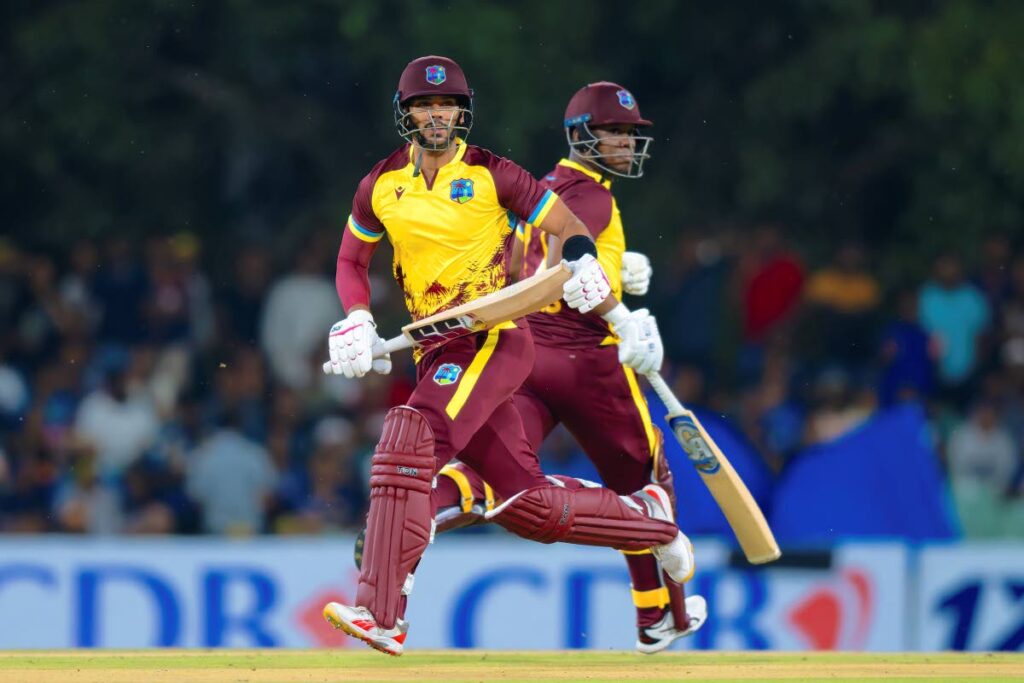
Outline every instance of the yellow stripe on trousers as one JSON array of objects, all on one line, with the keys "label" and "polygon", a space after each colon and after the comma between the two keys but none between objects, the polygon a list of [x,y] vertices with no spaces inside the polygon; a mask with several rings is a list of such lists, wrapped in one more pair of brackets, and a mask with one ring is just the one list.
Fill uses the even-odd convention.
[{"label": "yellow stripe on trousers", "polygon": [[622,366],[635,404],[643,425],[648,442],[649,451],[652,455],[652,457],[656,457],[656,438],[654,434],[654,428],[651,421],[647,403],[638,385],[635,373],[630,367]]},{"label": "yellow stripe on trousers", "polygon": [[446,412],[450,419],[454,420],[465,404],[484,369],[494,352],[502,329],[510,329],[515,327],[514,322],[509,321],[496,326],[489,331],[483,345],[474,358],[462,379],[457,390],[446,406]]}]

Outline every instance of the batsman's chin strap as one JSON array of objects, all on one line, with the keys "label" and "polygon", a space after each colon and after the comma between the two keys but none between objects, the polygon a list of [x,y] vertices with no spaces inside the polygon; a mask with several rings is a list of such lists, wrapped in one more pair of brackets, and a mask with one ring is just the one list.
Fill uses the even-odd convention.
[{"label": "batsman's chin strap", "polygon": [[424,152],[422,147],[416,152],[416,157],[414,163],[413,178],[417,177],[420,175],[423,159]]},{"label": "batsman's chin strap", "polygon": [[[429,145],[425,137],[421,132],[417,131],[415,135],[419,144],[414,163],[413,178],[420,176],[424,153],[424,152],[429,146]],[[436,127],[432,114],[431,117],[431,126]],[[452,125],[450,123],[448,127],[449,136],[451,133]]]}]

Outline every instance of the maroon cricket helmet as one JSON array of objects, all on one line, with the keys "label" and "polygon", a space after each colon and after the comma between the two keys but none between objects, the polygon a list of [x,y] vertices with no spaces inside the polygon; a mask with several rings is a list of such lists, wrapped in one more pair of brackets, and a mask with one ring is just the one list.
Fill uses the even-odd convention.
[{"label": "maroon cricket helmet", "polygon": [[[643,118],[636,101],[631,92],[619,85],[608,81],[602,81],[586,85],[574,94],[568,104],[564,118],[565,133],[570,150],[584,162],[606,174],[629,178],[638,178],[643,176],[643,165],[650,155],[648,150],[653,139],[638,132],[641,127],[651,126],[652,122]],[[604,152],[600,151],[600,141],[593,131],[595,127],[630,124],[636,127],[629,133],[632,140],[631,148],[618,151]],[[628,169],[620,168],[628,160]]]},{"label": "maroon cricket helmet", "polygon": [[574,94],[568,104],[564,118],[565,127],[585,123],[590,127],[621,124],[633,124],[637,126],[652,126],[652,122],[642,118],[637,102],[630,91],[619,85],[606,80],[586,85]]},{"label": "maroon cricket helmet", "polygon": [[[393,111],[396,128],[400,136],[408,142],[416,141],[426,149],[445,149],[456,138],[467,138],[473,124],[473,93],[460,66],[453,60],[444,56],[429,55],[412,60],[402,72],[393,100]],[[432,95],[451,96],[457,98],[461,112],[451,120],[449,139],[440,146],[427,143],[414,124],[406,105],[412,98]]]},{"label": "maroon cricket helmet", "polygon": [[395,97],[398,104],[404,104],[413,97],[435,95],[445,95],[471,99],[473,95],[461,67],[452,59],[441,56],[430,55],[418,58],[410,62],[402,72]]}]

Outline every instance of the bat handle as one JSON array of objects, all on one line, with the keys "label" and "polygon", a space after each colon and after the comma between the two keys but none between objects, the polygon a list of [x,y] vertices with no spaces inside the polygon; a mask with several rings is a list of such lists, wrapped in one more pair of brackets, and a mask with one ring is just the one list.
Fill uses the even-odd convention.
[{"label": "bat handle", "polygon": [[[374,346],[373,351],[373,359],[380,358],[389,353],[411,348],[413,345],[412,341],[404,335],[399,335]],[[330,360],[323,363],[322,367],[324,374],[332,374]]]},{"label": "bat handle", "polygon": [[399,335],[385,341],[379,348],[377,347],[374,348],[374,358],[378,358],[388,353],[404,350],[413,346],[412,341],[404,335]]},{"label": "bat handle", "polygon": [[669,415],[678,415],[686,411],[683,406],[674,394],[669,386],[658,372],[652,372],[645,375],[648,381],[668,410]]}]

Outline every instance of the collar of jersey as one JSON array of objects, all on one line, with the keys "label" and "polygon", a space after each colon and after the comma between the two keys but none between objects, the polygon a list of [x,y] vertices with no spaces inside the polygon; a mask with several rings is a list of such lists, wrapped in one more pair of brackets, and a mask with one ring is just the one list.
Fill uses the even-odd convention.
[{"label": "collar of jersey", "polygon": [[[461,161],[465,154],[467,146],[462,138],[456,137],[456,143],[458,147],[456,154],[452,159],[443,166],[438,169],[438,171]],[[414,165],[414,160],[415,146],[410,143],[408,156],[410,166]]]},{"label": "collar of jersey", "polygon": [[558,163],[558,165],[570,168],[584,174],[605,187],[610,189],[611,185],[611,179],[605,179],[601,174],[591,170],[579,163],[566,158],[562,158]]}]

